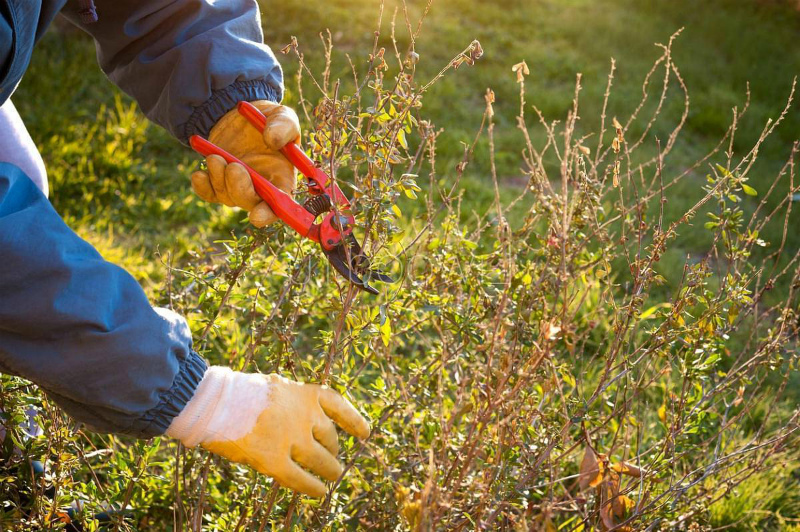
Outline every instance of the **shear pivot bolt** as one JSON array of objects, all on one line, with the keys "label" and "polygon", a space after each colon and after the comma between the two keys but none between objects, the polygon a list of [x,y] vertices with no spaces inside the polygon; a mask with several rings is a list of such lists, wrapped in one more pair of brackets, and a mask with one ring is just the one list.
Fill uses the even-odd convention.
[{"label": "shear pivot bolt", "polygon": [[338,216],[333,216],[330,222],[333,227],[339,230],[343,231],[347,229],[349,224],[348,223],[348,217],[340,215]]}]

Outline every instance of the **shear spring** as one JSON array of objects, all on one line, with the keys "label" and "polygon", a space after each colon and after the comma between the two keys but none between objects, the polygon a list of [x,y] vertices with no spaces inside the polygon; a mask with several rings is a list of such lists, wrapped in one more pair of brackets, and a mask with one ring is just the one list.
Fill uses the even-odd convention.
[{"label": "shear spring", "polygon": [[332,206],[330,196],[327,194],[320,194],[311,197],[303,203],[303,207],[310,213],[316,217],[322,214],[330,211]]}]

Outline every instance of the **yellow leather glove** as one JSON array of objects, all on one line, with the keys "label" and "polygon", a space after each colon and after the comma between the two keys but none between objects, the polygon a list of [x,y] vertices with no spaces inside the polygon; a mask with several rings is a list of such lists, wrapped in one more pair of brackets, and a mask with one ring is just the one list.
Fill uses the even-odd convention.
[{"label": "yellow leather glove", "polygon": [[[296,187],[296,172],[293,165],[278,151],[290,142],[299,140],[300,130],[298,117],[291,108],[267,100],[251,101],[268,119],[263,135],[234,109],[225,114],[210,131],[209,141],[235,156],[278,187],[291,195]],[[191,175],[192,188],[203,200],[242,208],[249,212],[250,222],[257,227],[262,227],[273,222],[278,218],[257,194],[247,171],[239,164],[228,165],[221,156],[212,155],[206,158],[208,171],[198,170]]]},{"label": "yellow leather glove", "polygon": [[341,476],[343,468],[336,458],[339,447],[334,422],[352,435],[362,439],[369,437],[370,425],[347,400],[328,387],[292,381],[277,375],[248,374],[214,365],[207,370],[194,395],[184,409],[172,422],[166,433],[189,447],[199,444],[207,450],[236,462],[247,464],[260,472],[276,479],[281,485],[314,497],[324,497],[327,488],[314,474],[333,482]]}]

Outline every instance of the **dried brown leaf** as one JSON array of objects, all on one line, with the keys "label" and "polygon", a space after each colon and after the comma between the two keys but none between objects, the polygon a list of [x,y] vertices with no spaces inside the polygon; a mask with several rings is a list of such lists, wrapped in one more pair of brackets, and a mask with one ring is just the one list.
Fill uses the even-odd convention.
[{"label": "dried brown leaf", "polygon": [[512,72],[516,73],[517,77],[517,82],[520,83],[524,82],[525,76],[530,75],[530,71],[525,61],[524,60],[512,66]]},{"label": "dried brown leaf", "polygon": [[485,96],[486,106],[488,117],[491,118],[494,116],[493,104],[495,101],[495,94],[491,89],[487,88]]},{"label": "dried brown leaf", "polygon": [[472,62],[469,64],[473,64],[477,59],[481,58],[484,52],[482,46],[478,40],[473,40],[469,48],[469,56]]},{"label": "dried brown leaf", "polygon": [[611,513],[612,511],[610,504],[604,504],[600,509],[600,516],[604,526],[608,530],[614,529],[616,525]]},{"label": "dried brown leaf", "polygon": [[619,520],[624,520],[629,513],[635,506],[635,501],[625,495],[618,495],[611,500],[613,515],[615,517]]},{"label": "dried brown leaf", "polygon": [[738,406],[742,403],[744,398],[745,386],[741,385],[737,391],[737,395],[733,403],[733,406]]},{"label": "dried brown leaf", "polygon": [[642,470],[638,467],[630,464],[626,462],[622,462],[611,465],[611,469],[616,472],[622,474],[638,478],[642,476]]},{"label": "dried brown leaf", "polygon": [[603,481],[603,471],[604,467],[602,462],[597,456],[593,450],[587,446],[582,460],[580,465],[579,474],[579,483],[581,490],[597,487]]}]

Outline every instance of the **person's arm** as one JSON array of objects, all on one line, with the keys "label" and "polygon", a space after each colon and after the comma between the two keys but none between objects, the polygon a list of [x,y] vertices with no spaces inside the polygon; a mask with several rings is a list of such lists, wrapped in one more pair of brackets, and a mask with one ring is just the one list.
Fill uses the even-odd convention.
[{"label": "person's arm", "polygon": [[240,101],[268,100],[277,102],[281,100],[283,91],[281,68],[270,49],[263,42],[258,6],[255,0],[233,0],[213,2],[206,0],[96,0],[98,21],[89,25],[80,22],[78,1],[70,0],[61,13],[95,38],[100,66],[113,82],[137,101],[148,118],[164,127],[185,145],[192,134],[207,136],[212,127]]},{"label": "person's arm", "polygon": [[[263,42],[258,6],[255,0],[227,0],[223,2],[204,0],[102,0],[97,3],[98,21],[88,24],[80,22],[78,1],[70,0],[62,13],[95,38],[100,66],[112,81],[137,101],[149,119],[163,126],[185,145],[194,133],[205,137],[240,159],[287,193],[294,194],[295,172],[292,166],[277,150],[300,136],[299,123],[293,111],[278,104],[283,92],[281,68],[270,49]],[[193,188],[203,200],[239,207],[248,211],[251,222],[259,228],[277,219],[269,206],[256,194],[247,172],[225,172],[226,164],[212,159],[208,161],[209,172],[196,172],[192,177]],[[240,101],[254,102],[267,116],[268,123],[272,125],[263,136],[236,113],[235,106]],[[231,195],[228,190],[241,193]]]},{"label": "person's arm", "polygon": [[21,376],[37,384],[73,417],[98,431],[128,434],[143,438],[163,434],[192,397],[207,368],[205,361],[192,350],[191,333],[184,319],[170,311],[153,309],[139,284],[124,270],[106,261],[87,243],[68,228],[39,189],[17,166],[0,162],[0,371]]}]

